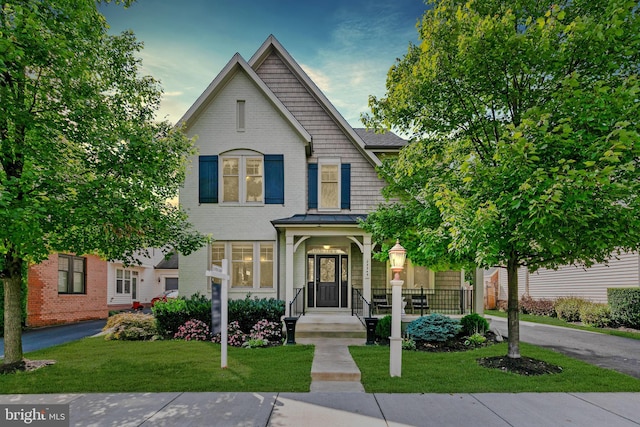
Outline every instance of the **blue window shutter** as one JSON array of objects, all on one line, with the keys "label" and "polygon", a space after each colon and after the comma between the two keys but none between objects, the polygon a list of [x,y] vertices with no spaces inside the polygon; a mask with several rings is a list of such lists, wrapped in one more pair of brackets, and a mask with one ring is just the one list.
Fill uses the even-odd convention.
[{"label": "blue window shutter", "polygon": [[311,209],[317,208],[318,204],[318,164],[308,164],[308,208]]},{"label": "blue window shutter", "polygon": [[199,156],[199,203],[218,203],[218,158],[217,154],[212,156]]},{"label": "blue window shutter", "polygon": [[284,166],[283,155],[265,155],[264,158],[265,184],[265,204],[284,204]]},{"label": "blue window shutter", "polygon": [[350,170],[351,172],[350,164],[342,164],[341,167],[341,209],[350,209]]}]

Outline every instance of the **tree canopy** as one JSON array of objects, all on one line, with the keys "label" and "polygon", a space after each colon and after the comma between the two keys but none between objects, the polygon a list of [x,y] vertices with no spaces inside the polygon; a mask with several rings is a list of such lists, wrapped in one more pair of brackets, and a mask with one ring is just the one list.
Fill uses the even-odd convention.
[{"label": "tree canopy", "polygon": [[388,181],[387,195],[396,199],[368,217],[365,227],[379,240],[399,236],[408,240],[409,257],[430,265],[469,264],[482,267],[505,266],[509,279],[509,357],[519,358],[517,268],[525,265],[530,271],[568,264],[587,265],[605,261],[616,251],[636,250],[640,245],[639,177],[638,172],[640,117],[638,113],[640,34],[637,2],[621,0],[596,1],[586,0],[545,1],[517,0],[512,2],[433,0],[418,26],[421,44],[409,46],[408,51],[388,72],[386,97],[370,99],[371,113],[363,118],[368,127],[393,128],[411,137],[397,159],[387,161],[379,171]]},{"label": "tree canopy", "polygon": [[205,244],[206,238],[191,229],[184,211],[166,201],[176,196],[184,177],[189,158],[195,150],[192,142],[167,122],[157,121],[155,116],[162,94],[159,82],[139,72],[140,60],[137,55],[142,46],[131,32],[109,36],[107,22],[98,11],[94,0],[54,0],[46,1],[0,0],[0,223],[0,275],[5,285],[5,364],[21,360],[19,297],[22,266],[26,263],[38,263],[56,251],[99,255],[105,258],[133,262],[137,251],[152,247],[188,253]]}]

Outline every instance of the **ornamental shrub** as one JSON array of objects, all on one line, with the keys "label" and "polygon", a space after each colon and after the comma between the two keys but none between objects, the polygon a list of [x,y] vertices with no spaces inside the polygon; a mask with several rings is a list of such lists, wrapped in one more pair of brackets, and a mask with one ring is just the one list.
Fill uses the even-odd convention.
[{"label": "ornamental shrub", "polygon": [[391,335],[391,327],[392,319],[391,315],[387,315],[381,318],[380,318],[376,326],[375,335],[377,341],[387,341]]},{"label": "ornamental shrub", "polygon": [[541,316],[556,317],[555,304],[554,300],[548,299],[534,299],[527,295],[523,295],[520,300],[519,305],[521,313],[526,314],[538,315]]},{"label": "ornamental shrub", "polygon": [[470,336],[476,333],[484,335],[489,329],[489,322],[483,317],[477,313],[473,313],[467,315],[460,319],[461,333],[466,336]]},{"label": "ornamental shrub", "polygon": [[197,293],[188,298],[181,297],[174,299],[169,299],[165,302],[160,300],[152,307],[152,311],[157,320],[159,330],[166,336],[173,337],[180,327],[190,320],[195,319],[199,320],[207,325],[211,325],[211,300],[203,295]]},{"label": "ornamental shrub", "polygon": [[[246,342],[248,338],[246,334],[241,330],[238,322],[234,321],[229,323],[227,328],[228,334],[228,345],[236,347],[240,347]],[[217,334],[212,337],[212,342],[217,343],[221,343],[221,334]]]},{"label": "ornamental shrub", "polygon": [[611,317],[613,322],[620,325],[636,329],[640,329],[640,288],[609,288],[607,290],[608,300],[611,311]]},{"label": "ornamental shrub", "polygon": [[580,321],[589,326],[602,328],[611,326],[612,324],[610,307],[606,304],[587,302],[580,307]]},{"label": "ornamental shrub", "polygon": [[280,324],[282,318],[285,314],[285,302],[281,300],[277,300],[273,298],[265,299],[251,298],[248,294],[246,298],[237,300],[230,300],[228,307],[228,315],[230,320],[237,321],[242,331],[248,333],[254,325],[265,318],[268,322],[274,322]]},{"label": "ornamental shrub", "polygon": [[107,322],[103,329],[106,333],[105,340],[148,340],[153,338],[157,335],[156,320],[152,315],[139,313],[121,313],[108,318]]},{"label": "ornamental shrub", "polygon": [[420,317],[412,322],[407,326],[406,333],[416,341],[431,342],[445,342],[455,337],[459,332],[461,328],[460,322],[443,315],[436,313]]},{"label": "ornamental shrub", "polygon": [[184,325],[187,321],[191,319],[187,311],[187,301],[182,297],[156,302],[152,309],[153,314],[155,317],[158,331],[163,335],[169,337],[173,337],[178,330],[180,326]]},{"label": "ornamental shrub", "polygon": [[254,325],[251,329],[249,336],[251,340],[260,340],[275,341],[279,342],[282,338],[282,327],[281,323],[271,322],[265,319],[262,319]]},{"label": "ornamental shrub", "polygon": [[554,305],[556,313],[558,318],[567,322],[576,322],[580,321],[580,309],[587,301],[581,298],[575,297],[564,297],[556,300]]},{"label": "ornamental shrub", "polygon": [[174,335],[173,339],[180,339],[188,341],[207,341],[211,338],[209,326],[205,323],[197,319],[191,319],[183,325],[179,327],[177,332]]}]

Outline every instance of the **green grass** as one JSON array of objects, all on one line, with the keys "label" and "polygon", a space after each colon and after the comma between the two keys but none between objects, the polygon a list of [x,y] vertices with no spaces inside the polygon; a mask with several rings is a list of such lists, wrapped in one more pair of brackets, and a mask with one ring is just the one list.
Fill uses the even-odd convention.
[{"label": "green grass", "polygon": [[226,391],[231,392],[309,392],[311,379],[310,375],[313,356],[313,346],[300,345],[250,349],[228,347],[228,369],[220,369],[220,345],[207,342],[181,341],[175,340],[149,342],[127,341],[105,341],[102,337],[84,339],[67,344],[25,354],[26,358],[32,360],[54,359],[58,363],[30,372],[22,372],[0,376],[0,394],[112,392]]},{"label": "green grass", "polygon": [[570,358],[561,354],[524,343],[520,343],[521,355],[541,360],[563,367],[563,373],[528,377],[479,366],[476,360],[481,357],[502,356],[507,354],[507,343],[492,346],[464,352],[440,353],[409,351],[402,351],[402,376],[391,378],[389,374],[389,347],[383,346],[349,347],[350,351],[362,374],[361,380],[366,392],[371,393],[468,393],[495,392],[506,393],[519,392],[640,392],[640,380],[614,371],[601,368]]},{"label": "green grass", "polygon": [[[640,333],[619,330],[615,329],[591,327],[591,326],[573,324],[554,317],[525,314],[520,314],[518,318],[522,321],[565,327],[569,328],[601,333],[616,336],[640,340]],[[503,318],[507,318],[507,313],[497,310],[485,310],[485,314]]]}]

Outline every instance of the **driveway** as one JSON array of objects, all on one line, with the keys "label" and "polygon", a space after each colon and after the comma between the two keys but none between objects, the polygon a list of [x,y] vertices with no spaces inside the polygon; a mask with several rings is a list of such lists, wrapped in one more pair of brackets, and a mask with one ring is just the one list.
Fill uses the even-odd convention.
[{"label": "driveway", "polygon": [[[100,332],[106,323],[106,319],[87,321],[70,324],[33,329],[25,331],[22,336],[23,352],[25,353],[80,339],[85,337],[94,335]],[[0,337],[0,353],[4,358],[4,339]]]},{"label": "driveway", "polygon": [[[520,341],[554,350],[577,359],[605,368],[611,369],[640,379],[640,340],[625,338],[598,333],[520,321]],[[491,316],[487,316],[491,321],[492,328],[496,328],[507,338],[507,319]]]}]

